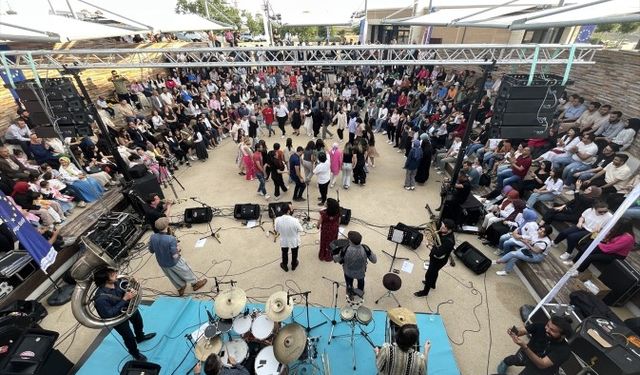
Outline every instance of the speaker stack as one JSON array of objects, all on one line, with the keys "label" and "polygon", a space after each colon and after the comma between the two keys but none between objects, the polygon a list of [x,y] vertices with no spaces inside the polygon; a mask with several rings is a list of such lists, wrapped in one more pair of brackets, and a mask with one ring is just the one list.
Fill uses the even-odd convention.
[{"label": "speaker stack", "polygon": [[41,138],[57,138],[58,136],[53,127],[47,114],[46,106],[54,121],[56,120],[63,137],[93,136],[91,125],[93,119],[83,98],[78,92],[69,78],[50,78],[40,80],[42,87],[38,86],[34,80],[27,80],[16,83],[16,91],[26,109],[30,112],[30,119],[36,127],[32,130]]},{"label": "speaker stack", "polygon": [[565,87],[562,83],[563,78],[557,75],[535,75],[531,85],[528,85],[529,75],[524,74],[504,75],[493,109],[493,114],[491,122],[491,138],[521,139],[530,138],[545,138],[548,134],[547,127],[553,123],[554,114],[558,104],[558,100],[563,94]]}]

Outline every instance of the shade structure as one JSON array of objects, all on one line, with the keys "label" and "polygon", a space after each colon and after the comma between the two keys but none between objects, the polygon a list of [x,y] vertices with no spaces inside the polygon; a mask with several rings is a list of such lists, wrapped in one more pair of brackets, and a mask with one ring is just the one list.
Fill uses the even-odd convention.
[{"label": "shade structure", "polygon": [[27,14],[20,14],[18,15],[2,15],[0,18],[0,39],[11,40],[36,40],[62,42],[113,37],[128,35],[137,33],[140,31],[108,26],[91,22],[87,22],[67,17],[62,16],[39,14],[25,15]]},{"label": "shade structure", "polygon": [[531,5],[519,5],[517,6],[507,6],[491,9],[491,7],[479,7],[449,8],[436,10],[431,13],[406,20],[395,22],[398,24],[420,26],[448,26],[460,19],[471,19],[478,20],[489,19],[515,13],[520,13],[531,8],[535,7]]}]

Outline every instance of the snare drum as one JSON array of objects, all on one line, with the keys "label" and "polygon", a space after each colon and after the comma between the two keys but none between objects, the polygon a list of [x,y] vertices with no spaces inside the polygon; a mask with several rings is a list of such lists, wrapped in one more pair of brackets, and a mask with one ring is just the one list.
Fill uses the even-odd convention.
[{"label": "snare drum", "polygon": [[356,312],[354,309],[349,306],[344,306],[340,311],[340,316],[342,321],[351,321],[354,319]]},{"label": "snare drum", "polygon": [[251,330],[253,319],[251,315],[241,315],[235,318],[234,318],[232,326],[233,331],[240,335],[243,335],[247,333]]},{"label": "snare drum", "polygon": [[237,363],[242,363],[248,358],[249,354],[249,346],[244,340],[240,339],[234,339],[229,341],[224,344],[223,349],[220,353],[220,358],[224,366],[229,366],[228,360],[230,356],[231,357],[235,358]]},{"label": "snare drum", "polygon": [[288,373],[287,366],[279,363],[276,358],[274,352],[273,346],[266,346],[258,353],[255,359],[254,365],[255,375],[279,375],[283,374]]},{"label": "snare drum", "polygon": [[355,315],[357,320],[360,324],[367,325],[371,322],[372,318],[372,311],[368,308],[364,306],[360,305],[356,311]]},{"label": "snare drum", "polygon": [[221,319],[216,322],[216,325],[218,333],[228,333],[231,329],[233,324],[233,320],[231,319]]},{"label": "snare drum", "polygon": [[275,332],[276,328],[275,322],[270,319],[266,314],[259,314],[253,321],[251,328],[251,334],[258,340],[265,340],[272,336]]}]

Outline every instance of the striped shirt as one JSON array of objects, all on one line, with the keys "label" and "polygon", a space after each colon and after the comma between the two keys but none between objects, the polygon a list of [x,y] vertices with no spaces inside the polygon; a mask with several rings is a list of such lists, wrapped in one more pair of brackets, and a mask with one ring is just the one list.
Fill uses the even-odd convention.
[{"label": "striped shirt", "polygon": [[402,351],[396,344],[391,345],[387,343],[385,343],[380,350],[376,360],[376,364],[378,371],[378,375],[422,375],[427,373],[427,360],[423,353],[410,349],[406,352]]}]

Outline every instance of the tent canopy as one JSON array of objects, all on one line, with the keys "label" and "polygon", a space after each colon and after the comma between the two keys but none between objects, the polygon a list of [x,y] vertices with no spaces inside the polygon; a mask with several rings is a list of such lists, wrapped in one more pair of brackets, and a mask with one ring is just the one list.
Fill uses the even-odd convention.
[{"label": "tent canopy", "polygon": [[447,26],[460,19],[467,20],[489,19],[515,13],[519,13],[533,7],[529,5],[520,5],[518,6],[506,6],[493,9],[486,7],[453,8],[449,9],[441,9],[425,15],[398,22],[398,24],[406,25],[427,26]]}]

